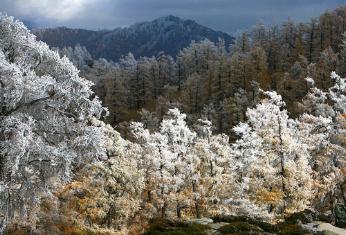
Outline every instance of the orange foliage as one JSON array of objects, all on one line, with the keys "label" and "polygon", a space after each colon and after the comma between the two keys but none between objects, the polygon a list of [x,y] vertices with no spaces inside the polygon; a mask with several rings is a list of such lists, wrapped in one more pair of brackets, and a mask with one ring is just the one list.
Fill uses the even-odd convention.
[{"label": "orange foliage", "polygon": [[256,198],[258,202],[266,204],[271,204],[276,205],[281,201],[283,200],[283,196],[284,196],[283,192],[279,191],[268,191],[265,189],[261,189],[256,192]]}]

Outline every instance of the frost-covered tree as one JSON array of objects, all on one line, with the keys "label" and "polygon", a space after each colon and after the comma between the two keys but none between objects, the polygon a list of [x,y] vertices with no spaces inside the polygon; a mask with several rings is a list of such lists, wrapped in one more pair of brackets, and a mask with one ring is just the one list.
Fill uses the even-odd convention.
[{"label": "frost-covered tree", "polygon": [[320,209],[322,207],[330,207],[327,202],[330,195],[334,195],[343,179],[339,163],[338,154],[341,158],[345,153],[343,149],[333,143],[332,139],[333,137],[333,125],[331,117],[314,116],[309,114],[302,114],[297,121],[299,131],[296,136],[307,146],[310,153],[311,153],[310,164],[313,171],[312,176],[314,180],[314,197],[311,204],[312,208]]},{"label": "frost-covered tree", "polygon": [[[144,180],[142,172],[138,167],[139,159],[141,155],[141,149],[139,145],[132,143],[121,138],[119,134],[110,126],[98,120],[93,120],[94,124],[103,130],[105,139],[107,144],[106,147],[108,154],[107,160],[96,162],[88,165],[78,172],[73,181],[63,186],[58,192],[58,197],[60,201],[60,209],[58,212],[68,222],[70,214],[78,215],[73,222],[80,228],[83,228],[98,232],[103,229],[108,232],[113,233],[118,230],[126,231],[128,226],[132,221],[141,208],[142,196],[142,192],[144,185]],[[49,213],[53,218],[59,216],[52,211]],[[45,224],[45,218],[43,217],[41,223]],[[62,221],[60,223],[68,224],[69,223]],[[52,218],[52,222],[57,220]]]},{"label": "frost-covered tree", "polygon": [[335,84],[329,90],[329,95],[330,99],[333,103],[333,107],[336,113],[336,115],[342,115],[346,113],[346,79],[341,77],[334,72],[331,73],[331,78],[334,82]]},{"label": "frost-covered tree", "polygon": [[333,71],[330,76],[330,82],[334,83],[334,85],[330,87],[326,92],[314,86],[315,83],[313,78],[307,78],[313,86],[310,90],[310,92],[305,96],[300,104],[302,111],[317,116],[329,117],[332,118],[333,122],[337,122],[337,119],[342,117],[346,112],[346,79],[341,77]]},{"label": "frost-covered tree", "polygon": [[233,189],[231,173],[235,174],[235,172],[228,170],[232,160],[229,142],[227,135],[212,135],[210,122],[206,120],[199,120],[197,125],[195,126],[196,132],[190,129],[185,122],[186,115],[181,113],[178,109],[174,108],[169,110],[161,123],[158,131],[151,133],[146,129],[144,129],[142,123],[132,123],[133,133],[142,147],[143,151],[143,156],[140,160],[140,168],[144,170],[146,182],[145,197],[147,203],[154,206],[157,214],[163,217],[168,216],[177,216],[179,219],[183,214],[187,215],[199,217],[203,215],[213,215],[225,212],[225,207],[223,201],[228,198]]},{"label": "frost-covered tree", "polygon": [[30,221],[35,219],[34,213],[42,195],[52,193],[58,183],[70,180],[73,174],[73,169],[89,161],[107,158],[103,133],[91,120],[101,118],[105,111],[97,97],[93,98],[93,93],[90,88],[92,83],[78,76],[78,71],[66,57],[60,58],[58,54],[50,50],[46,44],[36,41],[22,23],[15,21],[10,17],[1,14],[0,19],[0,202],[0,229],[14,219],[20,220],[21,216],[27,216]]},{"label": "frost-covered tree", "polygon": [[145,171],[147,183],[147,193],[148,201],[150,204],[155,196],[156,202],[152,204],[157,204],[157,208],[160,212],[162,217],[166,216],[167,209],[173,205],[171,203],[178,204],[182,201],[177,196],[184,182],[182,176],[184,173],[183,164],[183,160],[188,149],[194,140],[196,134],[188,128],[185,121],[186,115],[180,113],[178,109],[170,109],[161,124],[158,132],[150,133],[149,130],[144,129],[142,123],[133,123],[132,125],[133,133],[143,148],[143,159],[141,159],[141,166]]},{"label": "frost-covered tree", "polygon": [[80,45],[81,44],[77,44],[74,48],[70,47],[65,47],[58,51],[61,56],[66,56],[77,68],[83,71],[84,70],[88,67],[86,66],[92,65],[92,62],[93,60],[91,55],[85,47]]},{"label": "frost-covered tree", "polygon": [[[337,188],[341,188],[340,189],[344,199],[345,197],[343,194],[344,189],[342,185],[343,180],[341,176],[341,172],[344,167],[345,145],[346,141],[345,140],[346,132],[345,128],[346,96],[346,79],[342,78],[334,72],[332,71],[330,81],[335,84],[327,91],[323,91],[313,86],[310,91],[300,104],[303,111],[311,115],[304,114],[302,118],[308,117],[308,123],[315,123],[313,128],[314,132],[323,132],[328,136],[328,140],[320,141],[312,139],[310,144],[314,143],[318,143],[322,146],[315,153],[313,158],[314,168],[317,172],[316,178],[317,177],[322,187],[327,187],[330,189],[326,192],[333,195],[338,194]],[[327,193],[323,191],[320,202],[323,206],[325,199]],[[314,83],[312,78],[308,78]],[[322,120],[328,120],[328,125],[326,125],[327,121]]]},{"label": "frost-covered tree", "polygon": [[[270,165],[268,161],[265,160],[266,156],[264,151],[262,148],[262,140],[252,128],[246,123],[241,123],[234,128],[234,133],[241,137],[232,146],[232,154],[234,157],[235,164],[230,166],[230,168],[237,172],[236,179],[237,184],[236,193],[225,202],[231,206],[231,212],[242,215],[250,215],[256,217],[264,217],[269,218],[270,216],[267,211],[267,208],[259,203],[254,203],[251,199],[253,196],[253,186],[257,187],[259,191],[262,195],[264,191],[268,195],[270,195],[270,203],[276,204],[278,193],[275,191],[266,192],[263,188],[263,183],[268,183],[273,182],[276,173],[274,167]],[[266,175],[266,180],[263,182],[260,176]]]},{"label": "frost-covered tree", "polygon": [[231,149],[227,135],[212,135],[212,126],[210,122],[206,120],[198,120],[198,124],[195,126],[196,132],[191,130],[187,125],[185,121],[186,115],[181,113],[177,108],[169,110],[161,123],[158,131],[151,133],[147,130],[143,128],[143,124],[137,123],[132,124],[133,133],[137,139],[143,150],[143,156],[140,160],[140,167],[145,171],[146,185],[146,196],[147,202],[155,207],[159,216],[171,216],[176,215],[179,219],[184,214],[200,217],[203,215],[214,215],[226,212],[227,207],[224,202],[236,187],[231,183],[236,173],[228,168],[232,165]]},{"label": "frost-covered tree", "polygon": [[262,214],[263,218],[267,212],[273,215],[280,215],[303,210],[309,206],[313,195],[312,185],[313,187],[312,170],[309,161],[311,157],[309,148],[297,135],[299,132],[297,121],[289,118],[286,110],[283,109],[285,104],[276,92],[264,92],[268,97],[254,108],[247,111],[247,123],[235,127],[235,132],[241,134],[242,138],[233,145],[235,157],[239,160],[239,181],[244,189],[239,199],[247,199],[247,204],[240,209],[250,212],[247,207],[250,199],[252,207],[266,207],[266,212]]},{"label": "frost-covered tree", "polygon": [[215,60],[218,56],[218,49],[216,45],[212,42],[206,39],[200,42],[192,42],[190,46],[180,51],[179,55],[179,59],[181,63],[183,63],[184,70],[185,74],[185,77],[191,76],[195,73],[205,76],[208,69],[208,64],[210,60]]},{"label": "frost-covered tree", "polygon": [[224,134],[214,135],[212,133],[212,123],[209,121],[200,119],[195,127],[197,132],[197,138],[195,143],[192,147],[188,154],[188,169],[186,170],[187,176],[186,184],[192,186],[194,214],[198,217],[205,216],[219,215],[227,212],[224,202],[237,189],[234,180],[237,173],[234,168],[235,164],[232,154],[228,136]]},{"label": "frost-covered tree", "polygon": [[330,73],[335,70],[338,62],[337,61],[337,56],[331,47],[327,48],[321,52],[321,54],[317,63],[318,73],[318,77],[314,79],[316,79],[316,81],[317,87],[322,88],[320,89],[326,90],[332,86],[333,82],[330,78]]},{"label": "frost-covered tree", "polygon": [[337,68],[337,72],[343,76],[346,76],[346,33],[343,33],[342,37],[342,41],[341,46],[340,44],[341,49],[338,55],[339,60],[338,61]]}]

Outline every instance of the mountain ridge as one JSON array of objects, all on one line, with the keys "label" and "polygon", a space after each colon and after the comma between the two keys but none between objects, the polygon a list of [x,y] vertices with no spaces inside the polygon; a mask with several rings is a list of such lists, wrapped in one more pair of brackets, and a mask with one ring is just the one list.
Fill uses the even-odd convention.
[{"label": "mountain ridge", "polygon": [[207,39],[216,43],[220,38],[225,41],[226,45],[233,43],[234,38],[228,34],[220,31],[216,31],[205,26],[199,24],[193,20],[185,20],[173,15],[160,17],[152,21],[140,22],[127,27],[119,27],[112,30],[101,30],[97,31],[85,29],[74,29],[65,27],[32,29],[32,33],[36,35],[38,39],[43,41],[52,47],[73,47],[79,44],[86,47],[94,58],[105,58],[109,60],[117,61],[121,56],[131,52],[137,57],[146,56],[154,56],[163,51],[167,54],[174,56],[182,49],[186,47],[193,41],[199,41]]}]

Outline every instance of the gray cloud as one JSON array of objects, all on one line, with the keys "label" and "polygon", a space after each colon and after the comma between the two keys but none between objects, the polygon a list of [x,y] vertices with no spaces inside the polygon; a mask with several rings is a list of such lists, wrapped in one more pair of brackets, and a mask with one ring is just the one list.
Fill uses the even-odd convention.
[{"label": "gray cloud", "polygon": [[100,29],[108,29],[130,25],[137,22],[151,20],[158,17],[168,15],[175,15],[183,18],[196,20],[197,22],[215,29],[231,33],[253,26],[257,21],[261,21],[266,24],[277,24],[285,20],[289,17],[296,21],[308,21],[311,17],[315,17],[327,10],[331,10],[346,3],[346,0],[57,0],[0,0],[0,10],[39,27],[67,26],[77,28]]}]

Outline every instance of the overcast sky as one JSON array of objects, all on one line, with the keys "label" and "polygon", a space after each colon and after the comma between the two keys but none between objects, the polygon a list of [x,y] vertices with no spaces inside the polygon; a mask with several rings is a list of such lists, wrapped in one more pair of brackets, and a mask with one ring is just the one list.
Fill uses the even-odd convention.
[{"label": "overcast sky", "polygon": [[327,10],[332,10],[341,5],[346,5],[346,0],[0,0],[0,11],[5,12],[33,25],[36,27],[45,27],[64,26],[76,28],[97,29],[112,29],[118,27],[128,26],[134,23],[153,20],[158,17],[169,15],[175,15],[187,19],[192,19],[202,24],[217,30],[221,30],[233,34],[238,31],[243,30],[252,26],[259,20],[266,24],[276,24],[291,18],[296,21],[307,21],[311,18],[319,15]]}]

